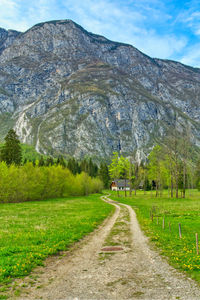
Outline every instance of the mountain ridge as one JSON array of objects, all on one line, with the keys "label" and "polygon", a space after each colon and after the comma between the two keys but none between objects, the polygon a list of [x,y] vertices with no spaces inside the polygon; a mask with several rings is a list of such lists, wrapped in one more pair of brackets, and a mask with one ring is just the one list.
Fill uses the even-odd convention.
[{"label": "mountain ridge", "polygon": [[125,155],[129,155],[134,152],[140,160],[145,157],[156,142],[163,139],[169,129],[176,126],[179,131],[183,131],[190,125],[193,144],[200,146],[200,92],[200,69],[187,66],[175,61],[152,58],[130,45],[111,41],[103,37],[89,32],[71,20],[56,20],[37,24],[23,33],[17,33],[9,42],[0,54],[0,111],[1,139],[10,125],[14,127],[23,142],[33,145],[40,153],[55,155],[73,155],[79,158],[87,154],[98,157],[110,157],[113,151],[120,151]]}]

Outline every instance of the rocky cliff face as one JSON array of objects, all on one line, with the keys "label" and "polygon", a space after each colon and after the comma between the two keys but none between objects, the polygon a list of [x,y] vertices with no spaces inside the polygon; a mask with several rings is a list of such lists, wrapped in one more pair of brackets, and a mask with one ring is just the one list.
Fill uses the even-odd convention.
[{"label": "rocky cliff face", "polygon": [[39,152],[54,155],[61,154],[69,154],[78,157],[85,155],[100,157],[110,157],[113,151],[121,149],[122,154],[127,155],[136,151],[138,159],[144,157],[158,140],[162,139],[168,129],[176,125],[181,132],[189,125],[191,129],[193,143],[199,146],[200,140],[200,70],[183,65],[177,62],[150,58],[132,46],[110,41],[103,37],[88,32],[70,20],[45,22],[36,25],[24,33],[10,32],[0,29],[0,113],[1,137],[3,137],[9,127],[14,127],[23,142],[34,145]]},{"label": "rocky cliff face", "polygon": [[0,52],[1,54],[3,50],[11,45],[15,39],[15,38],[21,33],[14,30],[8,30],[8,31],[2,28],[0,28]]}]

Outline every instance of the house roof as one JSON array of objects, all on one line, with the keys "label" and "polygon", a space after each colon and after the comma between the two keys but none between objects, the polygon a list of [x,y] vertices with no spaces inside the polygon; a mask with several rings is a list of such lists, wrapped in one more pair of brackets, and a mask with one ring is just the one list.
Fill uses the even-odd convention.
[{"label": "house roof", "polygon": [[125,183],[125,181],[126,180],[116,179],[112,181],[113,183],[114,181],[118,188],[119,187],[126,187],[124,186],[129,187],[130,187],[129,181],[127,179]]}]

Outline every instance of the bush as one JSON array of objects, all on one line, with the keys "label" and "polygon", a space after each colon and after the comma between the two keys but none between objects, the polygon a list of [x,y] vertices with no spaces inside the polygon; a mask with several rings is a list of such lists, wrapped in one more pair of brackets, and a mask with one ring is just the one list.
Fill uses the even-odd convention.
[{"label": "bush", "polygon": [[73,175],[69,170],[59,165],[57,166],[39,167],[38,165],[34,166],[31,162],[29,162],[22,166],[18,166],[14,165],[8,166],[4,162],[0,162],[0,202],[19,202],[45,199],[69,196],[87,195],[92,193],[96,193],[101,191],[103,187],[102,182],[96,178],[92,178],[87,174],[83,172],[77,175]]}]

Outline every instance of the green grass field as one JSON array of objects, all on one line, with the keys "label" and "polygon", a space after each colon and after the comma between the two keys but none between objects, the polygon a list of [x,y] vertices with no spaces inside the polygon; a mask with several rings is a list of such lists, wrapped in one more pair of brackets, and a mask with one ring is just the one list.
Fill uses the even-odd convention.
[{"label": "green grass field", "polygon": [[[117,197],[116,192],[112,192],[112,199],[131,205],[135,210],[139,221],[142,228],[156,246],[160,248],[162,254],[168,257],[170,264],[177,268],[187,272],[190,276],[200,282],[200,255],[196,255],[196,239],[195,234],[198,233],[200,239],[200,192],[192,191],[190,195],[188,194],[186,199],[169,199],[166,191],[161,198],[157,198],[149,192],[145,195],[143,191],[139,191],[136,196],[129,197],[125,198],[123,193],[120,194],[120,198]],[[179,237],[179,224],[181,224],[182,238]],[[153,222],[150,216],[150,212],[153,208]],[[165,227],[163,230],[163,217],[165,220]],[[199,248],[200,246],[200,241],[199,242]]]},{"label": "green grass field", "polygon": [[[4,292],[8,283],[14,278],[22,277],[29,274],[32,269],[38,265],[42,265],[45,258],[50,255],[57,253],[62,250],[66,250],[71,245],[96,228],[113,210],[112,206],[100,200],[100,195],[90,195],[92,196],[82,197],[50,200],[34,202],[0,204],[0,293]],[[4,296],[0,296],[0,299],[4,299]]]}]

